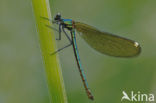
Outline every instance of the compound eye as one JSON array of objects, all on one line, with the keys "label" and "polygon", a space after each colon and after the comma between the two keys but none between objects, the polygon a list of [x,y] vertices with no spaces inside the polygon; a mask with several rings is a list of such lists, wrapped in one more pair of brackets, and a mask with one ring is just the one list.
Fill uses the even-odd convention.
[{"label": "compound eye", "polygon": [[55,21],[60,21],[61,19],[61,14],[59,13],[57,13],[54,18]]},{"label": "compound eye", "polygon": [[56,14],[59,16],[61,16],[61,14],[59,13]]},{"label": "compound eye", "polygon": [[56,18],[60,18],[59,19],[61,18],[61,14],[59,13],[57,13]]}]

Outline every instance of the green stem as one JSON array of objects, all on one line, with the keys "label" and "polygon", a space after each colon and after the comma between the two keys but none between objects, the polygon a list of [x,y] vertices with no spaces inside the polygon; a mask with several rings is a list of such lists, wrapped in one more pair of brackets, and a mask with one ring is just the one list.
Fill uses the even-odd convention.
[{"label": "green stem", "polygon": [[56,47],[55,38],[53,31],[46,27],[45,24],[48,25],[52,25],[50,21],[46,20],[45,20],[42,18],[41,17],[51,18],[51,14],[50,9],[49,0],[32,0],[33,7],[35,16],[37,29],[39,36],[40,45],[45,66],[47,78],[49,90],[51,102],[54,103],[67,103],[67,98],[66,96],[64,84],[62,74],[60,67],[58,58],[57,54],[53,55],[51,55],[49,54],[56,51]]}]

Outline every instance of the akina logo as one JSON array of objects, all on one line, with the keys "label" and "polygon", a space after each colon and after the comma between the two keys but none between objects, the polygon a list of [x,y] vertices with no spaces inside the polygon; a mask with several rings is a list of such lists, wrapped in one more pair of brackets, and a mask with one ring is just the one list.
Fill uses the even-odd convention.
[{"label": "akina logo", "polygon": [[131,102],[136,101],[141,102],[139,101],[144,102],[142,101],[147,102],[151,102],[155,101],[154,94],[148,94],[142,93],[139,91],[135,93],[134,91],[131,91],[130,94],[128,94],[124,91],[122,91],[123,97],[122,95],[121,101],[127,101],[125,100],[129,101],[133,101]]}]

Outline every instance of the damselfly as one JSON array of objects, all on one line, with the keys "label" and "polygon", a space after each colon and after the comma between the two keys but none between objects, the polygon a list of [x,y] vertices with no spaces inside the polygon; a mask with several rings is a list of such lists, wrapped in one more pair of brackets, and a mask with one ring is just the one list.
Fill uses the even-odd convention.
[{"label": "damselfly", "polygon": [[[128,39],[118,36],[112,34],[107,32],[103,32],[89,25],[79,22],[77,22],[71,19],[65,19],[61,17],[60,13],[58,13],[54,18],[54,19],[52,22],[59,25],[59,30],[57,30],[59,33],[59,38],[56,40],[61,40],[61,32],[63,31],[70,43],[62,48],[58,49],[57,51],[52,54],[54,54],[72,45],[78,68],[86,91],[88,96],[92,101],[94,98],[88,86],[85,75],[83,69],[82,64],[81,66],[80,58],[77,46],[76,39],[76,31],[82,34],[81,37],[93,48],[101,53],[112,56],[119,57],[132,57],[136,56],[141,52],[141,48],[139,44],[136,42],[132,40]],[[70,37],[68,34],[65,30],[66,28],[70,33]],[[45,25],[48,27],[56,30],[56,29],[48,25]],[[48,19],[46,18],[42,17],[45,19]]]}]

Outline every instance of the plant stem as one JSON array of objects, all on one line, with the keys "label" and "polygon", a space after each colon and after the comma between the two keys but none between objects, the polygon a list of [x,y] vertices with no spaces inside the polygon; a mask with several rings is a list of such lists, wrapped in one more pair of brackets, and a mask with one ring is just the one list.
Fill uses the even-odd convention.
[{"label": "plant stem", "polygon": [[51,18],[51,14],[50,9],[49,0],[32,0],[33,9],[36,21],[36,25],[39,36],[40,45],[42,53],[44,63],[47,77],[48,87],[49,87],[50,99],[52,103],[67,103],[67,98],[66,96],[64,84],[62,75],[62,71],[61,71],[59,62],[57,54],[53,55],[51,55],[49,54],[56,51],[56,47],[55,38],[53,31],[46,27],[45,25],[52,25],[50,21],[46,20],[45,20],[42,18],[41,17]]}]

